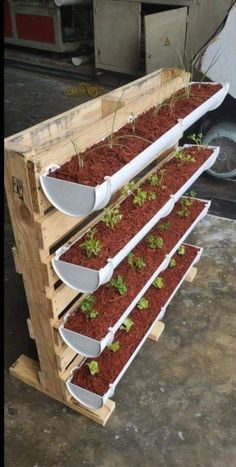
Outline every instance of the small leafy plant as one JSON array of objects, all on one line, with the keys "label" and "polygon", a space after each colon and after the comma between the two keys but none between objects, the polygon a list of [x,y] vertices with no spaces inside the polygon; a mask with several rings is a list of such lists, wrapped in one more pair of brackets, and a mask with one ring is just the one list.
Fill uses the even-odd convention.
[{"label": "small leafy plant", "polygon": [[182,245],[178,248],[177,253],[178,255],[183,256],[185,253],[185,247],[186,246]]},{"label": "small leafy plant", "polygon": [[84,301],[80,304],[80,308],[83,313],[85,314],[88,319],[92,319],[96,318],[97,314],[98,316],[99,314],[92,306],[93,304],[95,299],[93,295],[88,295]]},{"label": "small leafy plant", "polygon": [[146,297],[142,297],[137,304],[137,308],[140,310],[142,310],[147,309],[149,304],[147,299],[144,298]]},{"label": "small leafy plant", "polygon": [[74,139],[71,139],[71,141],[73,145],[75,151],[78,157],[79,165],[80,168],[82,168],[84,164],[85,154],[85,152],[80,151],[78,144],[76,143]]},{"label": "small leafy plant", "polygon": [[131,319],[127,318],[126,318],[122,324],[121,323],[120,330],[123,330],[128,333],[133,325],[134,323]]},{"label": "small leafy plant", "polygon": [[111,344],[107,345],[107,348],[113,352],[115,352],[120,349],[120,346],[119,341],[117,341]]},{"label": "small leafy plant", "polygon": [[140,206],[144,206],[143,205],[147,198],[147,192],[138,188],[134,193],[133,204]]},{"label": "small leafy plant", "polygon": [[176,266],[176,260],[173,258],[171,258],[169,262],[169,263],[168,267],[171,268],[177,267]]},{"label": "small leafy plant", "polygon": [[180,201],[181,209],[176,212],[177,215],[182,218],[187,217],[189,216],[190,212],[188,208],[190,206],[193,204],[193,200],[186,198],[182,198]]},{"label": "small leafy plant", "polygon": [[94,360],[93,360],[88,363],[86,363],[86,365],[89,369],[91,375],[94,376],[98,373],[99,373],[99,367],[98,363]]},{"label": "small leafy plant", "polygon": [[163,279],[161,277],[157,277],[153,282],[152,284],[155,288],[159,289],[163,288],[164,284]]},{"label": "small leafy plant", "polygon": [[155,192],[149,192],[148,195],[148,200],[150,201],[155,200],[157,196]]},{"label": "small leafy plant", "polygon": [[175,154],[175,159],[179,162],[178,165],[179,166],[183,165],[187,163],[194,162],[195,164],[196,160],[196,159],[190,155],[185,154],[182,150],[177,150]]},{"label": "small leafy plant", "polygon": [[88,257],[90,258],[93,256],[97,256],[99,253],[101,249],[101,245],[99,241],[93,238],[98,229],[94,228],[87,234],[87,238],[79,247],[85,250]]},{"label": "small leafy plant", "polygon": [[104,214],[103,221],[109,228],[114,229],[115,226],[119,223],[122,218],[122,214],[120,214],[120,207],[117,203],[112,209],[106,208],[104,210]]},{"label": "small leafy plant", "polygon": [[124,295],[127,291],[128,288],[124,281],[122,276],[120,275],[118,275],[118,277],[114,279],[111,279],[109,285],[110,283],[111,288],[118,292],[120,295]]},{"label": "small leafy plant", "polygon": [[131,181],[121,189],[121,195],[125,195],[130,193],[134,194],[137,189],[138,189],[138,185],[133,181]]},{"label": "small leafy plant", "polygon": [[146,264],[142,258],[136,256],[132,253],[129,253],[127,257],[128,261],[128,263],[130,266],[135,268],[139,270],[146,266]]},{"label": "small leafy plant", "polygon": [[202,133],[196,134],[195,133],[193,134],[188,136],[188,139],[192,140],[197,146],[198,150],[204,149],[208,146],[204,146],[202,143],[202,139],[203,135]]},{"label": "small leafy plant", "polygon": [[163,239],[160,237],[159,237],[152,235],[148,235],[146,239],[146,241],[148,245],[149,248],[153,249],[162,248],[164,243]]},{"label": "small leafy plant", "polygon": [[156,174],[151,174],[148,178],[148,180],[151,186],[157,186],[159,184],[159,180]]},{"label": "small leafy plant", "polygon": [[158,230],[163,231],[167,231],[169,229],[170,225],[170,221],[166,220],[168,221],[166,221],[159,226],[158,225]]}]

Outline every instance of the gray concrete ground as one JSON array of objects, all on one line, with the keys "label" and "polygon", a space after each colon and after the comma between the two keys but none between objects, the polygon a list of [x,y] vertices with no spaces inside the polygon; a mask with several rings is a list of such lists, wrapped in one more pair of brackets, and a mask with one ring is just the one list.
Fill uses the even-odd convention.
[{"label": "gray concrete ground", "polygon": [[[9,376],[8,368],[22,352],[34,357],[34,344],[28,337],[25,320],[28,315],[22,280],[20,276],[15,273],[10,249],[14,242],[8,214],[6,207],[5,232],[5,380],[5,463],[6,467],[77,467],[81,465],[104,467],[234,467],[236,455],[235,410],[236,380],[234,362],[235,350],[235,319],[234,315],[236,296],[235,273],[236,225],[234,221],[208,215],[195,230],[188,241],[205,248],[198,269],[198,275],[192,284],[185,283],[169,307],[164,320],[166,328],[158,343],[147,342],[118,386],[114,398],[117,404],[116,410],[106,427],[103,428]],[[64,87],[72,84],[59,80],[6,68],[6,136],[52,116],[79,103],[77,98],[66,98],[62,93]]]}]

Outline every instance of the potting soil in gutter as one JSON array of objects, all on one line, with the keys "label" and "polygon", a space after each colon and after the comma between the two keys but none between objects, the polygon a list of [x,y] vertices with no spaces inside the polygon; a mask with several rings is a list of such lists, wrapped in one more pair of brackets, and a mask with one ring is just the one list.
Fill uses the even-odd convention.
[{"label": "potting soil in gutter", "polygon": [[[155,277],[168,266],[169,260],[199,221],[206,215],[210,205],[210,201],[199,200],[188,198],[182,198],[192,200],[193,204],[187,208],[189,212],[188,216],[181,218],[176,214],[181,208],[180,202],[177,203],[170,215],[158,223],[149,234],[163,238],[163,247],[155,250],[148,248],[145,238],[140,242],[132,252],[135,256],[143,259],[146,266],[140,270],[133,268],[126,259],[119,265],[113,277],[116,278],[121,275],[128,287],[127,293],[121,296],[107,285],[101,286],[93,295],[94,299],[93,308],[99,313],[95,319],[89,319],[84,315],[79,308],[71,313],[69,311],[64,319],[64,323],[59,327],[59,331],[63,339],[72,349],[81,354],[90,357],[95,357],[99,355],[107,345],[113,341],[115,333],[119,327],[151,284]],[[162,230],[163,225],[169,224],[168,230]]]},{"label": "potting soil in gutter", "polygon": [[101,407],[105,403],[107,399],[113,395],[116,386],[149,335],[157,320],[162,318],[168,305],[177,291],[191,267],[199,260],[203,249],[188,245],[184,245],[185,249],[185,254],[180,257],[177,253],[174,257],[177,265],[173,268],[167,268],[161,275],[163,282],[163,287],[157,290],[152,284],[145,294],[145,298],[148,302],[148,308],[141,310],[136,307],[131,313],[129,317],[133,323],[128,333],[124,330],[118,330],[115,336],[114,342],[119,343],[119,349],[115,352],[107,348],[104,351],[96,360],[98,364],[99,371],[96,375],[92,376],[89,371],[87,364],[90,360],[83,361],[79,367],[72,370],[72,373],[67,382],[67,387],[72,396],[84,405],[97,409]]},{"label": "potting soil in gutter", "polygon": [[[177,96],[183,95],[177,100],[175,94],[169,101],[169,106],[166,102],[158,111],[153,107],[136,118],[135,123],[126,125],[114,133],[112,150],[107,139],[103,140],[86,150],[83,154],[83,168],[78,156],[73,156],[71,160],[60,166],[49,167],[40,178],[42,187],[47,197],[55,207],[68,215],[77,217],[86,215],[107,205],[111,195],[127,182],[131,178],[145,167],[160,154],[177,143],[184,131],[207,112],[216,108],[220,105],[228,91],[229,84],[205,83],[191,83],[190,97],[187,97],[186,87]],[[193,96],[200,91],[201,96]]]},{"label": "potting soil in gutter", "polygon": [[[132,194],[120,204],[120,212],[123,217],[113,230],[106,226],[102,220],[96,224],[96,233],[94,238],[100,242],[101,248],[99,255],[89,259],[81,246],[86,238],[87,233],[71,244],[67,244],[57,250],[52,261],[53,268],[62,281],[72,288],[82,292],[94,292],[100,285],[109,281],[116,267],[161,218],[168,215],[171,211],[175,203],[204,170],[208,169],[215,161],[219,151],[219,147],[210,147],[206,149],[200,149],[196,146],[185,145],[183,150],[185,154],[193,156],[196,162],[189,162],[181,165],[174,157],[162,166],[156,173],[162,185],[153,186],[147,179],[140,185],[140,189],[156,194],[156,199],[150,201],[148,200],[141,206],[134,205]],[[164,177],[162,170],[165,170]]]}]

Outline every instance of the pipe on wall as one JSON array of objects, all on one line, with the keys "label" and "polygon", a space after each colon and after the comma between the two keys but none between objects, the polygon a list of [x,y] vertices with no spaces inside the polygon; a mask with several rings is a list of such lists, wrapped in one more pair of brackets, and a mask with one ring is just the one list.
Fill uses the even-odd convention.
[{"label": "pipe on wall", "polygon": [[91,4],[91,0],[54,0],[56,6],[59,7],[70,5],[87,5]]}]

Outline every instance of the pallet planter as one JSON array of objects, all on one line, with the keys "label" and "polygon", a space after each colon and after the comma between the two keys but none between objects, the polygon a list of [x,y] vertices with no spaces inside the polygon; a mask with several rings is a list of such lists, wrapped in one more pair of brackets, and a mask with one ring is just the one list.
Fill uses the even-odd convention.
[{"label": "pallet planter", "polygon": [[[101,286],[92,296],[92,307],[98,314],[95,318],[89,319],[87,314],[82,311],[82,302],[77,310],[67,312],[59,329],[60,334],[65,343],[76,352],[87,357],[97,357],[104,350],[106,346],[112,343],[115,333],[137,303],[158,275],[167,268],[171,258],[194,228],[207,213],[211,202],[188,198],[181,198],[190,204],[187,217],[179,217],[177,213],[182,209],[181,201],[177,203],[170,215],[165,218],[164,222],[159,221],[149,234],[162,240],[164,245],[160,248],[156,249],[149,248],[147,241],[148,236],[140,242],[132,252],[135,258],[143,259],[145,265],[142,269],[137,269],[129,264],[126,257],[120,264],[116,270],[112,278],[122,277],[128,290],[122,296],[111,288],[110,284]],[[161,229],[169,224],[168,230]],[[175,233],[173,236],[173,229]]]},{"label": "pallet planter", "polygon": [[[29,311],[27,323],[31,338],[34,339],[38,355],[38,362],[24,355],[20,356],[10,369],[11,374],[27,384],[102,425],[105,425],[115,408],[115,402],[108,399],[100,409],[91,409],[78,402],[68,391],[66,383],[72,370],[80,364],[84,357],[65,344],[59,332],[59,328],[67,312],[71,313],[78,308],[85,297],[61,281],[51,264],[56,251],[69,240],[71,244],[101,220],[104,214],[96,212],[86,218],[82,216],[74,217],[67,215],[56,209],[43,192],[40,179],[50,165],[63,165],[75,154],[71,141],[72,137],[79,145],[80,151],[84,151],[109,136],[114,120],[114,112],[118,108],[113,128],[114,132],[126,125],[130,114],[140,115],[155,105],[160,105],[175,93],[186,88],[190,76],[181,70],[160,70],[48,120],[6,139],[5,144],[5,185],[7,198],[16,244],[13,249],[14,261],[17,272],[22,275]],[[171,156],[177,145],[173,139],[173,147],[162,153],[156,154],[156,170],[161,167]],[[157,340],[164,328],[164,324],[158,321],[150,334],[151,338]],[[109,208],[122,201],[124,197],[114,193]],[[141,165],[128,174],[127,180],[131,179],[140,169]],[[220,91],[222,100],[227,87],[222,87]],[[101,180],[91,185],[93,189],[102,184]],[[154,165],[146,168],[150,175],[153,171]],[[140,184],[145,180],[145,176],[140,180]],[[153,142],[161,136],[156,135]],[[95,208],[91,205],[89,212]],[[121,262],[116,269],[121,268]],[[143,286],[148,282],[148,277]]]},{"label": "pallet planter", "polygon": [[88,366],[91,361],[86,359],[82,361],[80,365],[72,370],[71,374],[66,383],[69,391],[73,396],[77,400],[85,406],[96,409],[101,408],[106,402],[108,398],[113,396],[115,389],[117,385],[150,334],[157,321],[161,319],[164,315],[167,307],[179,288],[189,271],[199,260],[203,250],[189,245],[185,245],[185,255],[181,257],[175,254],[176,267],[165,271],[161,275],[163,282],[163,289],[157,289],[152,284],[145,294],[145,298],[147,303],[147,308],[140,310],[138,307],[134,308],[129,317],[131,326],[128,333],[126,328],[121,328],[116,332],[114,340],[117,346],[112,348],[107,348],[103,351],[102,355],[92,362],[97,364],[98,373],[91,375]]},{"label": "pallet planter", "polygon": [[[46,196],[54,206],[65,214],[77,217],[81,215],[85,216],[106,206],[112,195],[131,178],[145,167],[160,154],[168,149],[178,142],[183,132],[207,112],[215,109],[221,104],[228,91],[228,84],[210,83],[185,83],[185,89],[176,92],[176,88],[173,81],[172,95],[163,94],[163,98],[168,97],[167,102],[160,102],[153,107],[153,100],[147,101],[146,111],[134,117],[133,112],[128,117],[129,123],[113,132],[116,118],[119,122],[119,107],[122,103],[122,97],[126,95],[124,90],[117,103],[117,107],[112,123],[110,136],[83,152],[77,149],[78,155],[73,156],[71,160],[60,166],[55,164],[48,167],[40,177],[41,185]],[[164,92],[163,85],[158,89]]]},{"label": "pallet planter", "polygon": [[205,149],[200,149],[196,146],[186,145],[182,148],[178,148],[177,153],[190,154],[193,158],[194,162],[179,163],[174,154],[170,160],[162,165],[161,169],[152,173],[160,182],[153,186],[148,178],[139,185],[139,189],[145,190],[148,199],[150,194],[156,195],[154,200],[146,200],[142,206],[134,205],[134,196],[130,195],[120,205],[120,213],[123,219],[112,229],[101,220],[96,225],[96,231],[95,238],[101,247],[101,251],[92,257],[88,257],[86,253],[81,247],[90,234],[91,230],[71,243],[63,246],[56,252],[52,262],[53,268],[60,279],[71,288],[81,292],[93,292],[103,284],[109,281],[115,269],[127,255],[160,219],[168,215],[171,211],[175,203],[200,175],[204,171],[213,165],[219,153],[219,147],[209,147]]}]

